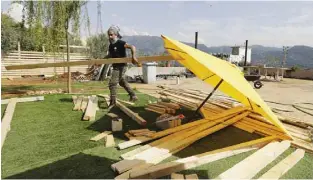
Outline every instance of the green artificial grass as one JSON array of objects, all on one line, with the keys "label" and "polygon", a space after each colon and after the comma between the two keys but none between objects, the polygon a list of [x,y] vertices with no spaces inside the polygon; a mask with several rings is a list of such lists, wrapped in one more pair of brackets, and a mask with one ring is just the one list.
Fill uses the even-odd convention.
[{"label": "green artificial grass", "polygon": [[[111,164],[120,161],[120,155],[133,149],[141,145],[122,150],[113,147],[109,148],[104,148],[104,139],[97,142],[88,141],[90,138],[105,130],[110,130],[111,122],[107,115],[106,105],[103,98],[99,98],[99,103],[100,109],[97,113],[95,122],[81,121],[83,114],[81,111],[72,111],[73,106],[71,95],[58,94],[60,95],[45,95],[45,101],[17,103],[9,133],[2,149],[2,178],[25,179],[54,179],[69,178],[112,179],[117,175],[111,170]],[[234,127],[228,127],[200,140],[169,158],[164,161],[165,162],[221,148],[259,138],[261,137],[254,134],[250,134]],[[247,157],[255,151],[251,151],[204,165],[195,168],[181,172],[186,174],[197,173],[200,178],[214,178],[226,170]],[[305,157],[293,168],[284,175],[283,178],[292,179],[312,179],[313,155],[306,153]],[[144,105],[151,101],[155,101],[156,99],[147,95],[142,94],[138,94],[140,101],[134,106],[127,106],[131,109],[147,120],[149,129],[157,129],[153,124],[158,114],[144,110]],[[112,112],[118,114],[123,120],[123,131],[114,133],[114,137],[117,144],[126,140],[124,133],[129,130],[143,128],[134,121],[130,119],[117,108],[113,108]],[[290,149],[259,173],[255,178],[258,177],[268,170],[284,157],[291,153],[295,149],[291,148]],[[184,109],[177,112],[183,113],[186,117],[193,115],[192,111]],[[119,94],[119,99],[128,100],[127,94]],[[1,105],[3,114],[5,105]],[[109,93],[106,89],[102,93]],[[125,91],[119,90],[120,93]]]}]

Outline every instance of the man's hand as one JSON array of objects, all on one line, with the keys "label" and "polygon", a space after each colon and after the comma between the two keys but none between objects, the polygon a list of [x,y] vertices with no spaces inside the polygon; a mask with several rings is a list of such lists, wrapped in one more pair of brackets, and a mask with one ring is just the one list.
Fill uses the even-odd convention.
[{"label": "man's hand", "polygon": [[138,66],[141,67],[141,65],[136,57],[132,57],[132,62],[133,64]]}]

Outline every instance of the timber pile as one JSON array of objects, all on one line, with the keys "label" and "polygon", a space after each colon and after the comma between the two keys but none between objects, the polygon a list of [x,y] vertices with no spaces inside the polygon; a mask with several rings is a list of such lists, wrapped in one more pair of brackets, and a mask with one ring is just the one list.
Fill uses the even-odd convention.
[{"label": "timber pile", "polygon": [[[129,162],[129,160],[134,160],[137,162],[136,166],[139,165],[148,164],[152,165],[160,163],[160,162],[178,152],[202,138],[207,136],[239,121],[248,116],[251,112],[245,107],[235,107],[225,111],[216,115],[189,123],[185,124],[172,128],[157,132],[153,134],[146,137],[135,138],[125,142],[118,144],[119,149],[123,149],[139,144],[149,141],[155,140],[155,141],[126,153],[120,156],[125,159],[117,163],[124,164],[121,162]],[[131,166],[126,168],[128,170],[135,166],[132,162]]]},{"label": "timber pile", "polygon": [[155,132],[156,134],[156,131],[152,131],[148,129],[139,129],[135,130],[130,130],[127,132],[125,134],[126,137],[131,140],[132,139],[136,138],[137,137],[143,137],[141,136],[147,137],[152,136]]},{"label": "timber pile", "polygon": [[145,109],[145,110],[155,112],[159,114],[164,114],[166,113],[171,114],[175,114],[176,112],[176,110],[180,109],[180,105],[179,105],[175,103],[161,102],[156,102],[158,103],[154,103],[148,104],[146,108]]},{"label": "timber pile", "polygon": [[96,111],[99,109],[98,104],[98,100],[97,96],[93,95],[91,96],[72,96],[74,106],[73,109],[75,111],[83,111],[84,113],[83,118],[81,119],[85,120],[94,121],[96,116]]},{"label": "timber pile", "polygon": [[[289,139],[284,133],[271,123],[259,114],[252,112],[248,116],[237,122],[232,125],[236,127],[250,133],[256,133],[260,135],[266,136],[275,135],[282,139]],[[302,148],[309,152],[313,153],[312,132],[313,125],[293,120],[289,118],[278,116],[279,120],[281,120],[283,124],[293,138],[292,144],[293,146]],[[177,103],[182,106],[189,109],[196,110],[200,103],[205,99],[208,94],[206,94],[200,91],[193,90],[173,89],[166,88],[162,91],[158,93],[162,95],[161,99],[165,101],[169,101]],[[200,111],[205,118],[213,116],[223,112],[228,109],[241,104],[234,100],[230,98],[221,96],[212,96],[208,101],[203,107]]]}]

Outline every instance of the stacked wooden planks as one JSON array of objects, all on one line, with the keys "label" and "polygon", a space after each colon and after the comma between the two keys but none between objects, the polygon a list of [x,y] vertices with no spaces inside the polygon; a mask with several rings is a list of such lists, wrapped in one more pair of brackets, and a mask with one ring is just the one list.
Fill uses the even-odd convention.
[{"label": "stacked wooden planks", "polygon": [[158,103],[154,103],[148,104],[146,108],[145,109],[145,110],[155,112],[160,114],[164,114],[166,113],[171,114],[175,114],[176,112],[176,110],[180,109],[180,106],[178,104],[174,103],[160,102],[156,102]]},{"label": "stacked wooden planks", "polygon": [[[283,124],[293,138],[292,146],[302,148],[309,152],[313,153],[312,132],[313,125],[302,122],[297,121],[289,118],[278,116],[279,120],[281,120]],[[272,135],[276,135],[282,139],[289,139],[283,132],[259,114],[252,112],[248,116],[237,122],[232,125],[243,130],[251,133],[255,133],[266,136]],[[208,94],[194,90],[172,89],[167,88],[162,91],[158,93],[162,94],[161,99],[177,103],[186,108],[189,108],[195,110],[199,105],[205,98]],[[240,105],[238,102],[230,98],[221,96],[213,96],[203,107],[200,111],[204,117],[209,117],[220,113],[234,106]]]},{"label": "stacked wooden planks", "polygon": [[138,129],[136,130],[130,130],[127,132],[125,134],[126,137],[131,140],[131,139],[135,139],[136,137],[140,137],[144,136],[145,137],[149,137],[153,135],[155,132],[156,134],[156,131],[152,131],[148,129]]}]

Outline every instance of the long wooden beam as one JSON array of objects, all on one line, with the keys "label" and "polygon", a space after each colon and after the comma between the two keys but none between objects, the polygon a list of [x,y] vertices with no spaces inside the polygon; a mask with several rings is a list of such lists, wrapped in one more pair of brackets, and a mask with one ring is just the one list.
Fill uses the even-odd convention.
[{"label": "long wooden beam", "polygon": [[[6,70],[10,70],[27,69],[43,68],[52,67],[62,67],[77,66],[86,65],[103,64],[122,63],[130,63],[132,62],[132,58],[111,58],[107,59],[95,59],[84,61],[61,62],[57,63],[43,63],[33,64],[15,65],[5,66]],[[172,56],[147,56],[145,57],[139,57],[137,58],[140,63],[144,62],[159,61],[166,61],[173,60]]]}]

